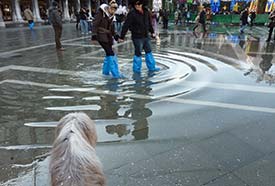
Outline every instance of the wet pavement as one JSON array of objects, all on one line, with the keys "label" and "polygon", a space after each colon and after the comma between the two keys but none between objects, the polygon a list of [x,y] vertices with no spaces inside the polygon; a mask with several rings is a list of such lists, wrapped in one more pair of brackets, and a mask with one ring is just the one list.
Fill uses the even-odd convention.
[{"label": "wet pavement", "polygon": [[268,31],[266,27],[257,26],[242,35],[238,35],[238,27],[212,25],[207,38],[195,38],[188,26],[170,26],[168,31],[160,30],[160,40],[152,40],[152,49],[161,72],[148,73],[144,63],[141,76],[132,74],[132,61],[133,47],[130,39],[115,45],[115,50],[118,55],[120,69],[127,78],[116,80],[101,75],[101,67],[104,53],[96,41],[90,41],[90,36],[82,36],[76,32],[74,25],[68,24],[64,26],[62,42],[66,50],[62,52],[56,52],[54,42],[53,32],[50,26],[38,27],[31,31],[26,28],[11,28],[0,31],[0,166],[1,170],[0,185],[37,186],[49,185],[47,169],[48,158],[38,158],[49,151],[54,138],[54,128],[58,120],[66,114],[75,111],[83,111],[96,121],[98,136],[97,153],[103,164],[109,185],[171,185],[196,186],[200,185],[215,186],[275,186],[275,135],[274,68],[274,43],[265,43]]}]

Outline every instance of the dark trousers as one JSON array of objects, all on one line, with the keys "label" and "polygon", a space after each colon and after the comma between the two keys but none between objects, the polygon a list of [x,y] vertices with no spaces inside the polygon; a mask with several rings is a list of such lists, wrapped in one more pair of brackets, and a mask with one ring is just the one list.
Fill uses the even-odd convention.
[{"label": "dark trousers", "polygon": [[112,43],[106,42],[104,42],[98,41],[100,45],[101,45],[104,50],[106,54],[106,56],[114,56],[114,53],[112,47]]},{"label": "dark trousers", "polygon": [[[273,31],[274,27],[270,27],[269,30],[268,40],[267,38],[268,42],[271,38]],[[275,34],[274,36],[274,41],[275,39]]]},{"label": "dark trousers", "polygon": [[148,37],[144,38],[134,38],[132,39],[135,49],[135,55],[139,57],[142,55],[142,50],[146,51],[144,52],[146,53],[150,53],[151,51],[151,49],[150,38]]},{"label": "dark trousers", "polygon": [[60,39],[61,41],[62,30],[62,26],[57,26],[55,25],[53,26],[55,34],[55,38],[56,48],[58,49],[62,48],[61,42]]}]

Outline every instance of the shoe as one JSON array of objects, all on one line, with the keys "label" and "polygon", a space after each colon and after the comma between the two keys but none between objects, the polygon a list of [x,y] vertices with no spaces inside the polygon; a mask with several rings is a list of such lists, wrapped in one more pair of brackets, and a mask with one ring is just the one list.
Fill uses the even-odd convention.
[{"label": "shoe", "polygon": [[107,56],[104,58],[102,70],[102,74],[107,75],[109,75],[110,72],[109,61],[107,57]]},{"label": "shoe", "polygon": [[140,73],[141,72],[142,60],[141,56],[137,56],[135,55],[133,59],[133,72],[136,73]]},{"label": "shoe", "polygon": [[107,59],[109,64],[109,68],[111,73],[114,79],[115,78],[123,78],[125,77],[121,74],[120,73],[118,67],[118,61],[117,56],[108,56]]},{"label": "shoe", "polygon": [[154,58],[152,52],[147,53],[145,55],[145,59],[147,67],[149,71],[159,71],[160,69],[161,68],[156,67],[156,63]]},{"label": "shoe", "polygon": [[270,42],[270,39],[267,39],[266,42]]}]

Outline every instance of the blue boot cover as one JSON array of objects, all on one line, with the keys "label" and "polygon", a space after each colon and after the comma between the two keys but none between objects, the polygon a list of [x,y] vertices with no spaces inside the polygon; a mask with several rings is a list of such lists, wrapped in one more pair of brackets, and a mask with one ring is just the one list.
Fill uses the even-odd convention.
[{"label": "blue boot cover", "polygon": [[136,73],[140,73],[141,72],[142,60],[141,56],[139,57],[135,55],[133,59],[133,71]]},{"label": "blue boot cover", "polygon": [[34,25],[34,21],[33,23],[29,24],[29,28],[32,29],[33,29]]},{"label": "blue boot cover", "polygon": [[161,69],[155,66],[156,64],[155,60],[153,56],[152,52],[148,53],[145,54],[145,59],[147,67],[149,71],[158,71]]},{"label": "blue boot cover", "polygon": [[104,59],[103,63],[102,72],[104,75],[109,75],[110,70],[108,57],[113,57],[111,56],[106,56]]},{"label": "blue boot cover", "polygon": [[114,78],[120,78],[124,77],[119,73],[118,65],[118,61],[117,56],[109,56],[107,57],[111,57],[112,60],[111,60],[109,64],[110,70],[111,73]]}]

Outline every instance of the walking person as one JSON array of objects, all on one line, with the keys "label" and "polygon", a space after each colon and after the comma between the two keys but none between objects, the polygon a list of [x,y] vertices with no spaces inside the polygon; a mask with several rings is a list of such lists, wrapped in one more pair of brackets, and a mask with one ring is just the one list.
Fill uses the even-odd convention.
[{"label": "walking person", "polygon": [[249,15],[250,21],[250,28],[251,30],[254,24],[254,22],[256,18],[256,14],[255,10],[252,10]]},{"label": "walking person", "polygon": [[49,16],[50,22],[52,25],[55,33],[55,37],[56,49],[61,51],[65,50],[64,49],[61,44],[61,40],[62,30],[62,19],[61,14],[58,9],[58,4],[55,0],[54,2],[53,0],[52,5],[49,10]]},{"label": "walking person", "polygon": [[103,67],[102,72],[104,75],[108,75],[111,73],[114,78],[123,78],[123,75],[120,74],[118,67],[118,60],[112,48],[113,42],[113,36],[115,36],[114,26],[113,24],[113,20],[115,12],[116,11],[118,6],[115,0],[111,0],[108,4],[102,4],[99,9],[98,13],[96,15],[94,20],[93,21],[93,32],[96,36],[97,40],[104,50],[106,54],[106,55],[103,62]]},{"label": "walking person", "polygon": [[79,15],[80,13],[80,22],[81,30],[81,34],[88,34],[88,21],[87,23],[88,18],[87,13],[85,8],[81,8]]},{"label": "walking person", "polygon": [[203,37],[202,35],[203,39],[205,37],[207,33],[206,26],[206,10],[204,6],[199,14],[199,21],[198,21],[202,28],[203,32]]},{"label": "walking person", "polygon": [[133,70],[136,74],[141,72],[142,60],[142,50],[146,51],[145,52],[145,60],[147,67],[149,71],[156,71],[160,70],[160,69],[156,67],[156,63],[151,50],[150,37],[149,33],[150,31],[152,37],[155,37],[154,31],[153,29],[149,11],[144,5],[143,1],[139,0],[137,0],[132,2],[133,4],[133,8],[128,14],[125,22],[123,26],[121,35],[120,37],[122,42],[129,28],[130,32],[131,30],[132,39],[135,49],[135,54],[133,60]]},{"label": "walking person", "polygon": [[246,7],[241,13],[240,19],[241,21],[240,33],[243,34],[244,32],[244,30],[248,24],[248,10]]},{"label": "walking person", "polygon": [[[274,27],[275,27],[275,8],[269,15],[270,22],[268,26],[269,27],[269,31],[268,40],[267,38],[266,42],[270,42]],[[275,40],[275,34],[274,36],[274,42]]]},{"label": "walking person", "polygon": [[198,14],[195,19],[195,26],[193,28],[193,35],[197,38],[198,37],[196,33],[196,29],[199,27],[200,23],[199,22],[200,14]]},{"label": "walking person", "polygon": [[34,26],[34,20],[33,22],[34,18],[32,11],[31,11],[29,6],[28,5],[24,11],[24,16],[27,20],[29,25],[29,28],[32,30]]}]

